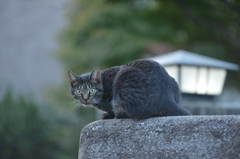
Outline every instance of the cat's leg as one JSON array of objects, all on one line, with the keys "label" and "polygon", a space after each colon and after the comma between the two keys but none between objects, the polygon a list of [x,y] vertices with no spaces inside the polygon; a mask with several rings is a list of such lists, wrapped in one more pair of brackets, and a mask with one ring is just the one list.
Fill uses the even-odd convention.
[{"label": "cat's leg", "polygon": [[118,119],[129,118],[129,117],[126,113],[123,107],[119,105],[116,105],[115,107],[116,115],[115,113],[115,118]]},{"label": "cat's leg", "polygon": [[129,117],[126,113],[125,109],[123,108],[122,103],[119,97],[119,96],[116,95],[114,98],[113,102],[112,100],[113,109],[115,113],[115,117],[116,119],[129,118]]},{"label": "cat's leg", "polygon": [[107,112],[102,114],[102,119],[114,119],[115,115],[113,112]]},{"label": "cat's leg", "polygon": [[130,118],[126,113],[119,113],[115,116],[117,120],[118,119]]},{"label": "cat's leg", "polygon": [[115,110],[116,118],[119,116],[120,117],[128,116],[131,118],[136,119],[140,119],[147,118],[152,116],[150,112],[149,112],[147,108],[148,90],[148,85],[149,83],[145,73],[140,70],[136,68],[131,67],[127,67],[120,71],[118,75],[116,77],[114,83],[113,92],[114,96],[114,100],[117,101],[113,106]]}]

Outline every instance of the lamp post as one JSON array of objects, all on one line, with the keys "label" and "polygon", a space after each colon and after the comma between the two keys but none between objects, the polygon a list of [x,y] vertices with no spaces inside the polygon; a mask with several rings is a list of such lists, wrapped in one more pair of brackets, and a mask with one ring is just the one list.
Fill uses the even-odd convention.
[{"label": "lamp post", "polygon": [[236,71],[239,69],[238,65],[223,61],[196,54],[182,50],[177,51],[173,52],[163,55],[154,57],[149,59],[159,62],[166,70],[169,74],[171,76],[176,80],[179,85],[180,89],[182,93],[190,94],[203,95],[220,95],[222,92],[227,72],[227,70],[232,70]]}]

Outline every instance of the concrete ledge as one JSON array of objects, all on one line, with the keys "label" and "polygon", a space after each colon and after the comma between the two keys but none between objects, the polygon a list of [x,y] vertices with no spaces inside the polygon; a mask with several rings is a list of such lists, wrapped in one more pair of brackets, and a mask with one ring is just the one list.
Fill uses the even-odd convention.
[{"label": "concrete ledge", "polygon": [[153,118],[139,121],[135,121],[130,119],[117,119],[96,121],[86,126],[81,133],[79,153],[79,159],[125,159],[129,158],[133,159],[174,159],[181,159],[179,158],[188,159],[200,158],[213,159],[235,159],[240,158],[240,116],[181,116],[177,117],[165,117]]}]

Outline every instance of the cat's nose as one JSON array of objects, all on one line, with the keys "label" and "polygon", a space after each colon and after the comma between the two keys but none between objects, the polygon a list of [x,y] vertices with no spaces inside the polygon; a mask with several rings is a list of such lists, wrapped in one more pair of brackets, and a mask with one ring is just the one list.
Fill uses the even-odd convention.
[{"label": "cat's nose", "polygon": [[86,103],[87,102],[89,98],[88,95],[83,95],[83,99]]},{"label": "cat's nose", "polygon": [[89,100],[87,99],[82,99],[86,102]]},{"label": "cat's nose", "polygon": [[84,101],[87,102],[89,98],[83,98]]}]

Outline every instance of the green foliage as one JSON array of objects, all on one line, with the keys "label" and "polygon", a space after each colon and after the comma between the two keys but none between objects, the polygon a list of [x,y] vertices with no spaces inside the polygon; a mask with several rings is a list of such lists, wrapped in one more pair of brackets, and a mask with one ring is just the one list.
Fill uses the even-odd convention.
[{"label": "green foliage", "polygon": [[[49,106],[39,105],[33,103],[28,101],[21,97],[14,99],[9,91],[1,101],[0,104],[0,156],[1,159],[7,159],[11,158],[18,159],[53,159],[51,158],[66,159],[77,158],[79,135],[80,129],[90,121],[86,120],[85,122],[79,122],[80,120],[73,115],[69,116],[65,115],[58,110]],[[65,114],[68,111],[64,110]]]},{"label": "green foliage", "polygon": [[51,158],[51,156],[57,157],[57,152],[61,150],[61,148],[58,144],[54,137],[50,135],[51,133],[50,127],[48,122],[44,120],[40,117],[36,107],[32,103],[28,103],[21,98],[16,102],[12,102],[12,98],[9,93],[0,104],[0,138],[1,144],[0,153],[1,158],[5,159],[10,158]]},{"label": "green foliage", "polygon": [[59,50],[61,57],[67,68],[72,70],[80,74],[81,73],[90,71],[97,66],[103,69],[110,66],[122,64],[141,57],[142,52],[149,44],[165,42],[172,44],[175,48],[179,48],[230,61],[240,64],[239,44],[240,34],[239,32],[240,28],[240,3],[237,1],[215,1],[203,0],[199,1],[185,0],[176,1],[174,0],[120,0],[94,0],[90,1],[84,0],[75,0],[69,11],[68,17],[69,21],[69,25],[62,33],[60,37],[61,47]]},{"label": "green foliage", "polygon": [[63,61],[67,62],[67,67],[79,73],[90,71],[96,66],[105,68],[114,65],[118,65],[131,60],[138,58],[138,53],[145,45],[150,39],[143,37],[139,39],[137,35],[139,31],[137,30],[145,30],[144,25],[142,25],[137,21],[133,21],[134,16],[134,12],[129,12],[128,8],[123,5],[117,5],[107,4],[103,1],[80,1],[79,4],[76,0],[76,3],[72,9],[72,13],[70,17],[70,24],[68,28],[64,31],[61,38],[62,40],[62,46],[59,51],[62,56]]}]

